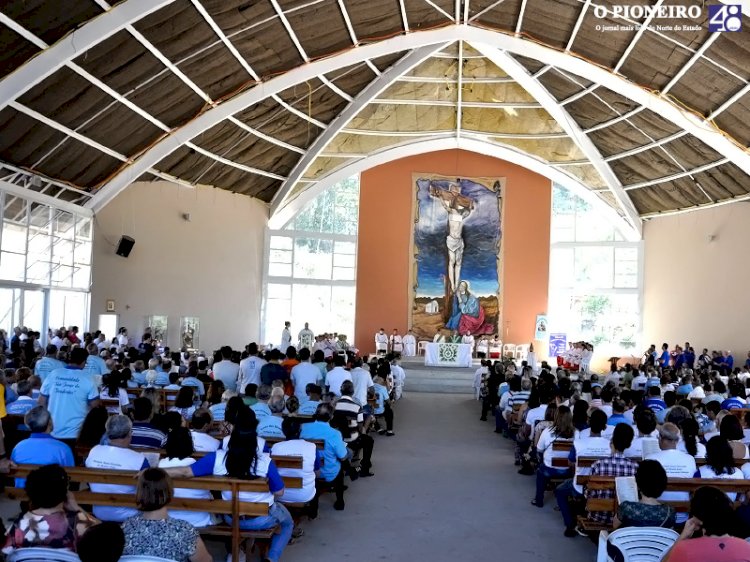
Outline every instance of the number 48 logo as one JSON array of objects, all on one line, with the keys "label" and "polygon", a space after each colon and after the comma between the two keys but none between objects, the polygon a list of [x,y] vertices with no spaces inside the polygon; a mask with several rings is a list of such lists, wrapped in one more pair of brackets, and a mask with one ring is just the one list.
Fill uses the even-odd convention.
[{"label": "number 48 logo", "polygon": [[719,4],[708,6],[709,24],[709,32],[736,32],[742,30],[742,9],[740,4]]}]

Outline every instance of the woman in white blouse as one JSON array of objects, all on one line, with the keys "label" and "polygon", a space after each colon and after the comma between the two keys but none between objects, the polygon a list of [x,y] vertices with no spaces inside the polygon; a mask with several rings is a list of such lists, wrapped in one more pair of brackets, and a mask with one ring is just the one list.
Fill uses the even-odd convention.
[{"label": "woman in white blouse", "polygon": [[575,429],[570,408],[566,406],[559,406],[552,426],[544,429],[537,444],[537,451],[542,459],[537,471],[536,486],[536,495],[531,504],[543,508],[544,494],[547,484],[551,478],[569,475],[571,469],[553,467],[553,458],[558,457],[568,458],[568,451],[553,451],[553,442],[572,442],[575,434]]}]

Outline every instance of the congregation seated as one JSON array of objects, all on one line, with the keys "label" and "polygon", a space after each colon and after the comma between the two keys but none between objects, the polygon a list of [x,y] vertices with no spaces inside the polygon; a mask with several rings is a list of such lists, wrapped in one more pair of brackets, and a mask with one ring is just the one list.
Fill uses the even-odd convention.
[{"label": "congregation seated", "polygon": [[209,411],[205,409],[197,409],[194,413],[190,421],[190,433],[192,437],[194,447],[196,452],[211,452],[216,450],[221,446],[221,442],[207,433],[207,431],[212,421],[212,419]]},{"label": "congregation seated", "polygon": [[124,545],[123,554],[159,557],[177,562],[209,562],[213,560],[195,527],[188,522],[173,517],[167,508],[172,499],[174,491],[169,475],[161,468],[148,468],[139,475],[135,494],[135,498],[139,513],[129,518],[123,522]]},{"label": "congregation seated", "polygon": [[10,415],[19,415],[23,416],[37,404],[37,400],[32,395],[34,388],[34,382],[30,379],[22,381],[17,384],[17,399],[6,406],[6,412]]},{"label": "congregation seated", "polygon": [[635,476],[636,483],[640,497],[638,501],[625,501],[619,504],[617,513],[613,521],[613,528],[626,527],[660,527],[673,528],[675,524],[675,510],[671,506],[661,503],[658,498],[664,493],[667,485],[667,474],[661,464],[653,460],[644,460],[639,463]]},{"label": "congregation seated", "polygon": [[180,387],[174,405],[168,410],[171,412],[178,412],[184,420],[189,421],[197,408],[195,403],[194,388],[189,386],[187,387]]},{"label": "congregation seated", "polygon": [[678,540],[663,559],[664,562],[692,562],[696,561],[731,562],[750,559],[750,543],[731,535],[736,532],[739,524],[737,516],[726,494],[710,485],[697,489],[690,502],[690,517],[687,521]]},{"label": "congregation seated", "polygon": [[[58,465],[64,467],[74,466],[74,459],[72,451],[68,445],[52,437],[53,422],[51,416],[44,406],[38,405],[31,409],[26,415],[24,419],[25,424],[31,432],[28,438],[19,442],[12,450],[10,458],[15,464]],[[15,483],[16,487],[24,487],[24,479],[17,478]]]},{"label": "congregation seated", "polygon": [[77,554],[82,562],[118,562],[123,552],[125,544],[125,539],[121,525],[111,522],[102,522],[88,528],[83,534],[79,540],[77,546]]},{"label": "congregation seated", "polygon": [[[239,523],[241,529],[250,530],[260,530],[274,528],[278,525],[280,529],[272,537],[267,559],[273,562],[278,561],[291,537],[294,523],[287,509],[276,498],[283,496],[285,490],[283,481],[270,455],[264,451],[264,441],[256,435],[257,420],[253,411],[242,404],[234,421],[234,427],[226,447],[205,456],[188,468],[181,468],[177,474],[187,476],[205,476],[210,474],[243,479],[268,478],[269,492],[240,492],[240,501],[268,503],[269,507],[268,515],[253,517],[243,517]],[[231,499],[231,492],[223,491],[221,496],[225,499]],[[227,522],[231,524],[231,517],[226,516]]]},{"label": "congregation seated", "polygon": [[553,458],[558,457],[567,458],[568,452],[561,453],[554,451],[553,444],[557,442],[572,442],[575,434],[575,429],[572,422],[572,411],[566,406],[560,406],[557,410],[554,421],[552,426],[544,429],[537,445],[537,453],[542,459],[537,470],[536,487],[536,494],[531,503],[537,507],[543,507],[545,491],[550,478],[561,478],[568,475],[570,471],[568,468],[558,468],[553,465]]},{"label": "congregation seated", "polygon": [[373,475],[371,471],[374,440],[364,430],[364,409],[354,398],[355,387],[353,381],[344,381],[341,386],[341,396],[334,406],[334,420],[340,415],[341,421],[339,425],[345,443],[348,449],[355,453],[362,450],[362,458],[359,473],[351,469],[350,474],[355,480],[357,476],[368,477]]},{"label": "congregation seated", "polygon": [[300,435],[302,439],[311,440],[324,440],[323,459],[323,466],[319,474],[329,488],[334,491],[336,498],[333,509],[340,510],[345,509],[344,492],[344,482],[345,470],[342,464],[348,457],[348,450],[340,432],[329,425],[333,412],[329,404],[320,404],[317,408],[311,423],[304,424]]},{"label": "congregation seated", "polygon": [[100,522],[79,507],[73,495],[68,490],[68,475],[62,467],[56,464],[51,464],[36,469],[28,474],[25,483],[25,488],[29,503],[29,509],[14,520],[7,533],[2,552],[7,555],[17,549],[32,547],[44,547],[69,550],[75,552],[79,541],[87,529]]},{"label": "congregation seated", "polygon": [[281,456],[296,456],[302,458],[302,468],[278,468],[279,474],[283,477],[300,477],[303,485],[298,489],[285,489],[282,495],[278,497],[278,501],[285,503],[304,503],[311,502],[309,513],[310,517],[316,517],[318,508],[315,483],[316,473],[320,469],[321,461],[321,455],[314,444],[300,438],[301,432],[301,426],[300,421],[288,416],[281,422],[285,440],[274,444],[271,450],[272,457]]},{"label": "congregation seated", "polygon": [[[105,426],[108,445],[97,445],[92,448],[85,460],[85,467],[90,468],[113,470],[138,471],[150,467],[144,454],[130,449],[132,434],[132,423],[128,417],[123,415],[115,415],[108,418]],[[104,506],[94,506],[92,514],[103,521],[121,522],[136,514],[134,509],[126,507]],[[135,494],[135,486],[130,486],[98,483],[92,482],[90,486],[92,492],[106,494]]]},{"label": "congregation seated", "polygon": [[301,401],[297,413],[300,415],[306,415],[313,416],[316,410],[321,401],[322,393],[322,389],[318,384],[309,383],[306,387],[307,400]]},{"label": "congregation seated", "polygon": [[154,413],[153,408],[153,404],[148,398],[140,397],[134,401],[131,445],[135,447],[142,448],[158,449],[163,448],[166,442],[166,435],[151,423]]},{"label": "congregation seated", "polygon": [[284,438],[284,434],[282,430],[282,418],[279,416],[284,412],[285,406],[285,402],[283,396],[274,396],[269,400],[268,405],[272,415],[261,417],[258,422],[257,432],[260,437],[267,438]]},{"label": "congregation seated", "polygon": [[[638,467],[637,463],[625,457],[624,453],[631,446],[634,434],[632,427],[624,423],[618,423],[613,431],[611,443],[611,455],[607,458],[603,458],[595,462],[591,468],[590,476],[602,476],[623,477],[634,476]],[[614,512],[598,511],[587,514],[589,520],[609,527],[613,522]],[[605,499],[613,497],[611,490],[587,490],[585,494],[587,498]]]},{"label": "congregation seated", "polygon": [[[83,348],[72,347],[67,365],[48,361],[40,402],[45,405],[34,406],[32,371],[19,369],[16,387],[21,397],[18,406],[28,401],[26,421],[32,436],[18,443],[12,454],[16,464],[75,465],[71,444],[86,468],[72,473],[75,484],[89,485],[90,493],[99,494],[89,519],[100,524],[102,532],[76,533],[83,545],[81,562],[116,560],[120,554],[157,555],[179,560],[210,560],[195,528],[212,534],[217,516],[190,505],[189,499],[210,501],[219,490],[181,487],[173,491],[168,474],[181,477],[214,475],[240,479],[268,479],[269,492],[221,492],[225,501],[237,496],[244,502],[269,504],[268,516],[244,517],[238,522],[244,531],[275,529],[265,560],[278,560],[293,533],[294,522],[282,503],[304,504],[317,514],[319,495],[333,490],[336,510],[344,509],[345,477],[371,476],[373,441],[364,422],[377,418],[386,425],[380,432],[393,436],[393,406],[403,379],[395,357],[376,363],[375,371],[381,375],[374,381],[359,359],[344,353],[335,356],[331,377],[324,361],[308,362],[309,352],[292,349],[283,366],[271,356],[268,364],[297,373],[294,378],[275,376],[276,368],[265,369],[271,384],[246,383],[244,398],[225,388],[227,381],[208,379],[222,372],[223,355],[211,365],[192,355],[183,366],[172,363],[167,349],[161,356],[146,337],[138,349],[92,343],[87,333],[83,343],[97,349],[88,356]],[[104,474],[97,480],[93,470],[141,472],[137,486]],[[33,515],[64,512],[68,505],[36,503],[29,491]],[[269,452],[278,457],[300,457],[301,464],[284,458],[283,475],[292,479],[287,490]],[[205,405],[221,411],[222,423],[216,425],[209,409],[200,409],[201,385],[208,388]],[[331,388],[325,394],[319,385],[305,383],[302,389],[291,387],[290,382],[304,383],[304,370],[311,381],[327,381]],[[64,380],[74,378],[81,383],[72,394],[64,392]],[[14,398],[9,380],[0,384],[7,398]],[[169,510],[171,497],[180,498],[183,509]],[[55,416],[64,421],[60,441],[52,436],[58,432]],[[138,510],[129,507],[126,497],[135,494]],[[268,448],[262,436],[283,440]],[[159,469],[149,467],[149,460],[160,456]],[[362,456],[357,469],[353,468],[350,457]],[[314,421],[308,423],[295,416],[314,415]],[[374,389],[373,405],[368,404],[368,388]],[[122,546],[115,530],[125,528]],[[234,353],[228,361],[237,365],[240,355]],[[214,431],[221,433],[222,440],[212,437]],[[212,403],[218,390],[221,401]],[[94,378],[103,375],[102,386]]]},{"label": "congregation seated", "polygon": [[[177,428],[169,433],[165,448],[165,457],[160,460],[158,467],[164,469],[192,466],[197,460],[192,456],[195,451],[193,443],[193,437],[187,428]],[[195,527],[203,527],[213,524],[213,519],[209,513],[205,513],[190,511],[169,510],[170,517],[188,522]],[[210,490],[192,489],[178,489],[174,489],[174,497],[179,498],[205,499],[210,500],[212,496]]]}]

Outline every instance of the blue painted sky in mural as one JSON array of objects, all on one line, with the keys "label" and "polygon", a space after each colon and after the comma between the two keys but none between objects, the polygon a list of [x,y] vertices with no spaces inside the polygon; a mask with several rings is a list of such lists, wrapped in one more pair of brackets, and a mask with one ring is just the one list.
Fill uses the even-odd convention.
[{"label": "blue painted sky in mural", "polygon": [[[461,278],[469,281],[472,293],[478,296],[495,296],[499,291],[497,269],[497,258],[501,233],[497,194],[481,185],[466,179],[460,179],[461,193],[475,201],[475,208],[469,217],[464,220],[463,237],[465,245],[462,265]],[[429,196],[429,179],[418,179],[417,184],[418,190],[417,194],[420,220],[415,226],[415,245],[419,253],[417,260],[417,297],[435,297],[444,295],[444,282],[443,277],[447,272],[447,251],[446,240],[448,232],[447,213],[439,202]],[[448,189],[450,181],[432,180],[432,184],[442,189]]]}]

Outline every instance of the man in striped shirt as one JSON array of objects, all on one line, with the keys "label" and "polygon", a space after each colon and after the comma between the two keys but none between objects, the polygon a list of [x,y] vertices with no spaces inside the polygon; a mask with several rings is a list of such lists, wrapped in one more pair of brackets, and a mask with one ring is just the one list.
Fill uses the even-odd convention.
[{"label": "man in striped shirt", "polygon": [[354,385],[352,381],[346,380],[341,384],[341,397],[337,400],[334,410],[334,419],[341,418],[342,425],[346,422],[348,433],[342,430],[346,446],[354,452],[362,450],[362,458],[359,475],[352,469],[349,474],[353,481],[359,476],[366,477],[372,476],[371,467],[371,459],[374,441],[370,436],[361,432],[364,416],[360,404],[353,398],[354,392]]},{"label": "man in striped shirt", "polygon": [[513,393],[509,399],[508,404],[511,409],[515,406],[519,406],[525,404],[529,399],[531,392],[531,388],[532,384],[530,379],[524,378],[526,379],[522,379],[521,387],[521,391]]}]

